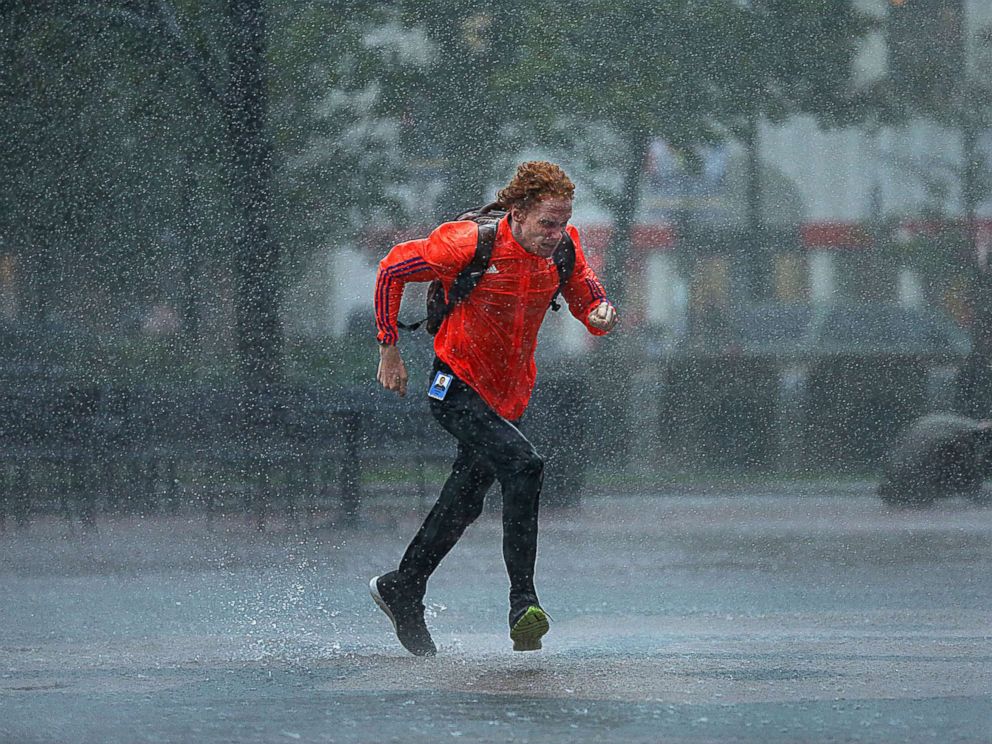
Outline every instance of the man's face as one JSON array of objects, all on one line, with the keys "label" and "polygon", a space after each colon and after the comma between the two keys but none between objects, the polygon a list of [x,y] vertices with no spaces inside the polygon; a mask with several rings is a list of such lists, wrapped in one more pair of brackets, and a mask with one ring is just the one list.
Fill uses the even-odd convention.
[{"label": "man's face", "polygon": [[511,230],[514,237],[525,250],[535,255],[546,258],[551,256],[560,240],[572,213],[572,203],[570,199],[559,197],[551,197],[536,203],[524,212],[515,207],[511,212],[512,219]]}]

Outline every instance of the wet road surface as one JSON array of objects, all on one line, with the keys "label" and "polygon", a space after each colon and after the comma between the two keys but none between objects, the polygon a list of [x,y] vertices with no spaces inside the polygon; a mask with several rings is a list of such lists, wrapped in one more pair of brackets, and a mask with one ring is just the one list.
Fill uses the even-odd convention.
[{"label": "wet road surface", "polygon": [[513,653],[506,632],[506,576],[501,562],[499,514],[487,511],[442,566],[428,588],[428,621],[441,652],[431,660],[407,656],[367,594],[368,576],[393,567],[427,506],[412,499],[386,499],[366,506],[366,527],[304,529],[274,521],[266,533],[256,533],[248,521],[230,516],[209,527],[201,516],[105,518],[96,534],[84,534],[55,519],[0,534],[0,742],[422,742],[433,741],[814,742],[991,742],[992,729],[992,508],[949,499],[926,511],[889,511],[865,490],[805,486],[766,493],[648,493],[590,498],[579,511],[543,513],[537,588],[554,619],[543,652]]}]

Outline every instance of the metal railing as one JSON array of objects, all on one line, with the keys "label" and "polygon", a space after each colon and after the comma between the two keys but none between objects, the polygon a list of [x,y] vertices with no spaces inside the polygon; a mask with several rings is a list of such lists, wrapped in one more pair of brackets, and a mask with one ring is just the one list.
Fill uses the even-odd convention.
[{"label": "metal railing", "polygon": [[202,507],[210,514],[235,508],[253,516],[261,528],[272,513],[298,520],[329,512],[346,522],[358,519],[370,478],[377,472],[398,467],[404,474],[391,476],[397,488],[415,489],[423,499],[427,492],[425,469],[430,462],[448,460],[453,450],[447,438],[428,431],[433,424],[416,403],[359,391],[288,387],[255,394],[235,388],[150,386],[126,388],[35,381],[7,384],[0,393],[0,526],[10,522],[25,525],[37,514],[61,513],[92,526],[101,514]]}]

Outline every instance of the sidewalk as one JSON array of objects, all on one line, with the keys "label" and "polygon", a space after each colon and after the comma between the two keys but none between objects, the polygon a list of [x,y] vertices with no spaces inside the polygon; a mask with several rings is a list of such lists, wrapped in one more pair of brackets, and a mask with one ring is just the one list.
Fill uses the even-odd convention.
[{"label": "sidewalk", "polygon": [[543,652],[512,653],[506,631],[506,576],[500,559],[500,515],[486,512],[446,561],[428,587],[428,621],[441,652],[432,660],[407,656],[367,594],[367,577],[394,564],[427,505],[399,498],[368,505],[365,527],[303,530],[274,519],[264,534],[242,517],[222,517],[210,529],[200,516],[106,519],[95,534],[68,533],[64,522],[53,518],[0,539],[0,742],[79,744],[118,742],[434,742],[439,740],[565,742],[985,742],[992,729],[992,510],[954,499],[925,511],[887,511],[875,497],[839,488],[790,493],[667,492],[588,497],[580,509],[544,512],[537,586],[554,619]]}]

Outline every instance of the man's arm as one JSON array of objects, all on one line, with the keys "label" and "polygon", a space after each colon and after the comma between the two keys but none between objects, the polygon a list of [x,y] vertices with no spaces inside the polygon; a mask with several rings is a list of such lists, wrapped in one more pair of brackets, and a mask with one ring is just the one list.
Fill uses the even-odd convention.
[{"label": "man's arm", "polygon": [[588,265],[579,241],[578,232],[569,226],[569,233],[575,246],[576,254],[575,267],[569,280],[563,288],[563,293],[572,315],[582,322],[593,335],[604,335],[612,330],[619,320],[617,311],[607,298],[605,290],[595,273]]},{"label": "man's arm", "polygon": [[404,289],[407,282],[425,282],[439,277],[449,284],[474,253],[477,227],[473,222],[443,223],[427,238],[408,241],[395,245],[379,264],[374,293],[374,308],[380,354],[376,379],[386,389],[405,396],[408,378],[407,370],[396,345],[398,341],[397,321]]},{"label": "man's arm", "polygon": [[436,276],[422,256],[427,240],[422,239],[401,243],[395,246],[380,263],[376,279],[373,303],[379,348],[379,358],[376,379],[386,389],[405,397],[408,378],[408,373],[397,346],[398,338],[397,321],[405,284],[410,281],[428,281]]},{"label": "man's arm", "polygon": [[395,345],[398,340],[397,321],[404,289],[407,282],[420,282],[432,280],[436,275],[424,257],[427,239],[417,239],[395,245],[380,262],[376,278],[373,301],[377,331],[377,339],[380,344]]}]

